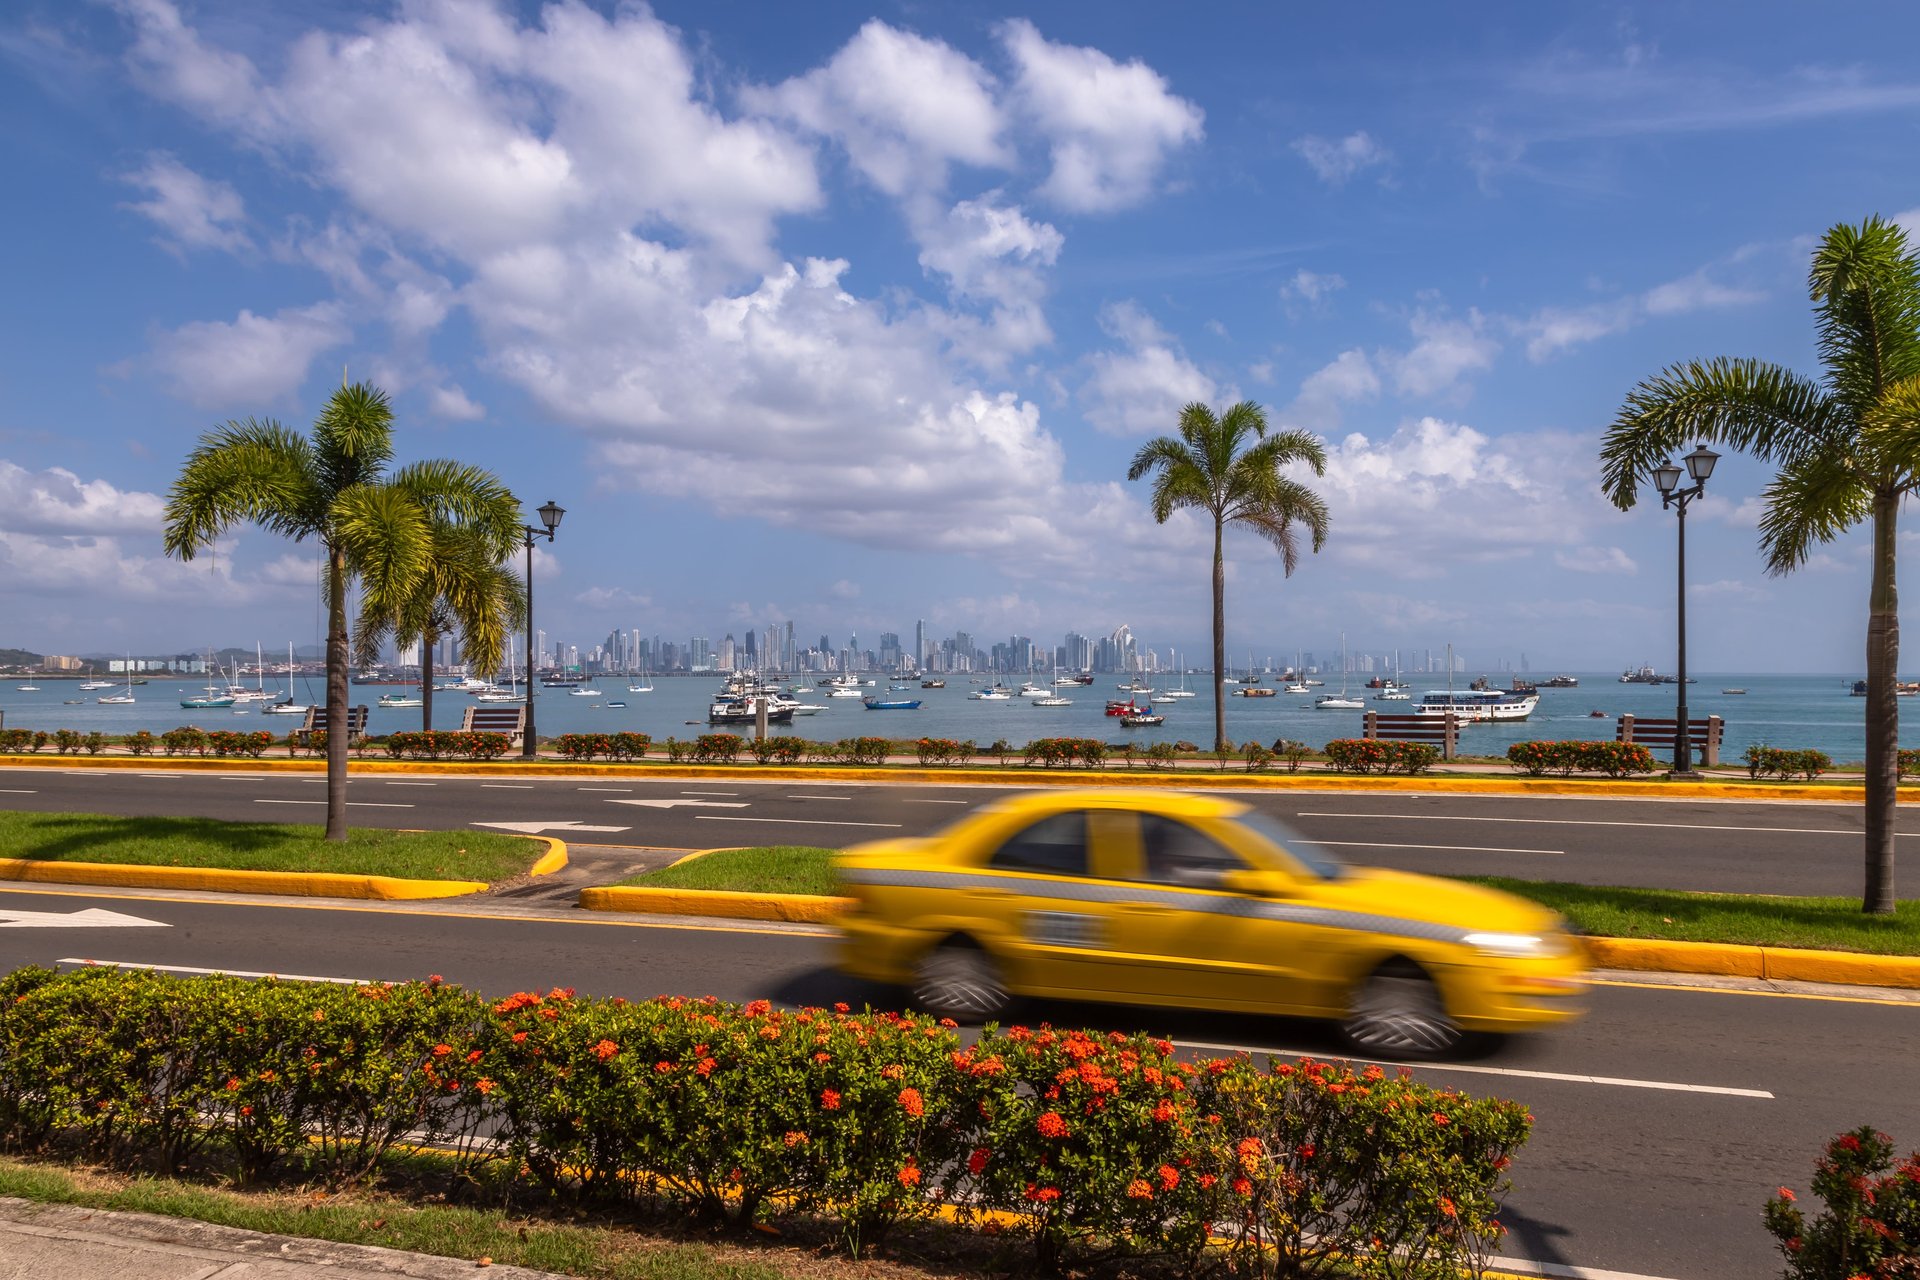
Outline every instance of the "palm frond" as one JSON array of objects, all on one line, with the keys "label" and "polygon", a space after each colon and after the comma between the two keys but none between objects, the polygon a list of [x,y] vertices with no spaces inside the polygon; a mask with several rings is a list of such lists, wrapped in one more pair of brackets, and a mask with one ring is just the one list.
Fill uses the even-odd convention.
[{"label": "palm frond", "polygon": [[1863,415],[1863,442],[1869,452],[1882,462],[1881,480],[1911,491],[1920,487],[1920,375],[1893,382]]},{"label": "palm frond", "polygon": [[362,588],[363,610],[377,617],[393,617],[405,608],[406,600],[427,575],[433,544],[433,527],[426,514],[408,492],[382,484],[355,485],[336,497],[331,510],[332,536]]},{"label": "palm frond", "polygon": [[520,500],[490,470],[445,459],[433,459],[410,464],[392,472],[387,482],[410,493],[433,519],[458,523],[478,532],[495,551],[494,562],[505,559],[520,542],[523,523]]},{"label": "palm frond", "polygon": [[393,454],[392,439],[393,412],[387,395],[369,384],[361,383],[339,389],[330,399],[313,428],[314,448],[327,491],[336,495],[352,487],[377,483]]},{"label": "palm frond", "polygon": [[1853,420],[1845,405],[1828,396],[1821,386],[1780,366],[1760,361],[1718,358],[1673,366],[1633,388],[1604,438],[1600,455],[1603,491],[1618,508],[1627,509],[1636,501],[1639,482],[1668,458],[1693,443],[1723,444],[1766,461],[1784,461],[1813,452],[1833,450],[1852,430]]},{"label": "palm frond", "polygon": [[1782,466],[1763,494],[1765,503],[1760,523],[1760,543],[1770,576],[1784,575],[1805,563],[1815,545],[1832,541],[1872,512],[1872,492],[1846,464],[1826,455],[1811,455]]},{"label": "palm frond", "polygon": [[1839,223],[1828,232],[1814,256],[1809,275],[1809,294],[1819,306],[1817,325],[1819,345],[1832,393],[1862,414],[1890,384],[1920,374],[1920,257],[1911,251],[1900,226],[1872,216],[1857,227]]},{"label": "palm frond", "polygon": [[1189,444],[1178,438],[1164,436],[1148,442],[1136,454],[1129,469],[1129,480],[1137,480],[1150,473],[1155,475],[1149,505],[1158,523],[1165,523],[1176,510],[1184,508],[1214,509],[1214,492],[1207,475],[1205,456],[1197,456]]},{"label": "palm frond", "polygon": [[252,523],[296,539],[321,532],[312,452],[304,439],[273,421],[248,419],[229,423],[204,435],[169,490],[162,547],[167,555],[188,561],[235,523]]}]

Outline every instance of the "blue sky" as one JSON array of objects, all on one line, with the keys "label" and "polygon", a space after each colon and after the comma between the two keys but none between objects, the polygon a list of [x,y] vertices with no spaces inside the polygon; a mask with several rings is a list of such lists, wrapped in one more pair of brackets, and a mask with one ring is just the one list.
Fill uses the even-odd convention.
[{"label": "blue sky", "polygon": [[[270,416],[304,427],[345,370],[394,393],[403,458],[451,455],[492,468],[528,501],[568,508],[558,542],[538,554],[539,624],[584,648],[616,626],[683,640],[794,619],[799,635],[966,630],[981,640],[1131,628],[1146,645],[1205,653],[1207,530],[1187,519],[1155,527],[1125,463],[1189,401],[1251,399],[1329,442],[1330,542],[1289,579],[1262,543],[1230,541],[1229,648],[1258,654],[1455,647],[1470,664],[1596,669],[1673,660],[1674,519],[1651,506],[1617,513],[1598,495],[1597,441],[1630,386],[1674,360],[1728,353],[1815,368],[1804,276],[1810,243],[1831,224],[1880,212],[1920,232],[1918,11],[1909,5],[1378,6],[924,5],[321,3],[18,0],[0,20],[0,226],[9,283],[0,300],[0,644],[58,652],[314,642],[320,633],[313,550],[247,529],[190,566],[164,560],[157,531],[166,487],[200,432],[229,417]],[[1855,671],[1864,642],[1866,547],[1852,536],[1789,578],[1768,579],[1753,545],[1764,469],[1729,457],[1689,522],[1691,665],[1703,670]]]}]

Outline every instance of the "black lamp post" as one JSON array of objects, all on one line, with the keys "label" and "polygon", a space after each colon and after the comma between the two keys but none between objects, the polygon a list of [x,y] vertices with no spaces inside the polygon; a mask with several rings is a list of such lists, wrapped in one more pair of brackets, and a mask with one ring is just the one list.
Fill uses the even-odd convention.
[{"label": "black lamp post", "polygon": [[523,525],[523,541],[527,555],[526,582],[526,671],[525,720],[523,736],[523,759],[534,759],[537,755],[534,702],[535,677],[534,672],[535,659],[534,644],[532,553],[536,539],[543,536],[552,543],[565,510],[550,500],[536,511],[543,526]]},{"label": "black lamp post", "polygon": [[1711,475],[1719,456],[1702,444],[1684,458],[1686,470],[1694,483],[1685,487],[1678,487],[1682,469],[1669,459],[1653,472],[1653,478],[1663,500],[1663,509],[1676,505],[1678,510],[1678,688],[1672,777],[1698,777],[1692,766],[1687,700],[1685,546],[1685,519],[1687,503],[1703,495],[1706,482]]}]

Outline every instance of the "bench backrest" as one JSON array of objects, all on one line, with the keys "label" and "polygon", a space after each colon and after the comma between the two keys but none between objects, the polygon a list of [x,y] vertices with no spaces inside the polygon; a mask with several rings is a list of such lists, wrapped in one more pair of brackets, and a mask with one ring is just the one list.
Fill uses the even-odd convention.
[{"label": "bench backrest", "polygon": [[463,732],[500,732],[508,735],[511,742],[519,742],[524,732],[526,709],[524,705],[495,705],[469,706],[466,710],[461,728]]},{"label": "bench backrest", "polygon": [[[1677,718],[1646,718],[1627,713],[1620,716],[1616,731],[1616,741],[1639,744],[1652,748],[1671,750],[1675,747],[1678,734]],[[1691,748],[1698,752],[1701,764],[1718,765],[1725,722],[1718,716],[1689,717],[1687,735]]]},{"label": "bench backrest", "polygon": [[[328,727],[328,712],[325,706],[314,706],[309,708],[302,726],[303,731],[325,731]],[[348,725],[350,734],[359,735],[365,732],[369,715],[369,708],[363,704],[349,707]]]}]

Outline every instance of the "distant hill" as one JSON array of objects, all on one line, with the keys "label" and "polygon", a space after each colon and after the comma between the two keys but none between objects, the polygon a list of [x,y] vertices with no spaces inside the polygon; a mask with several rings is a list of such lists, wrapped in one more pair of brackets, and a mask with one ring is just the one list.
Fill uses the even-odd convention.
[{"label": "distant hill", "polygon": [[0,665],[17,666],[37,666],[43,661],[44,655],[13,648],[0,648]]}]

